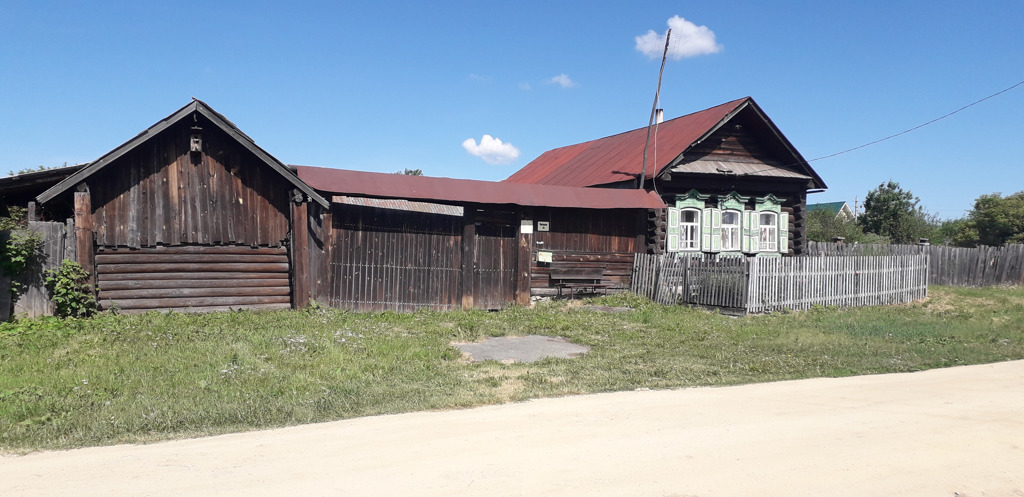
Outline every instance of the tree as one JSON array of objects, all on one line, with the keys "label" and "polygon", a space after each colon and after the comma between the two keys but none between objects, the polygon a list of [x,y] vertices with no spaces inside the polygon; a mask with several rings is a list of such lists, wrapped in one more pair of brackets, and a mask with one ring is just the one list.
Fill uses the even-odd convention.
[{"label": "tree", "polygon": [[995,246],[1001,246],[1008,243],[1024,243],[1024,191],[1003,197],[998,193],[983,195],[976,199],[974,207],[969,213],[966,222],[959,226],[954,240],[957,245],[968,246],[984,245]]},{"label": "tree", "polygon": [[393,174],[398,174],[416,176],[422,176],[423,174],[422,170],[420,169],[410,169],[406,168],[402,171],[398,171]]},{"label": "tree", "polygon": [[864,232],[888,237],[892,243],[900,244],[913,243],[919,238],[929,238],[937,233],[937,220],[918,206],[920,200],[909,191],[904,191],[897,182],[891,181],[880,184],[878,188],[870,191],[865,199],[865,212],[857,219]]}]

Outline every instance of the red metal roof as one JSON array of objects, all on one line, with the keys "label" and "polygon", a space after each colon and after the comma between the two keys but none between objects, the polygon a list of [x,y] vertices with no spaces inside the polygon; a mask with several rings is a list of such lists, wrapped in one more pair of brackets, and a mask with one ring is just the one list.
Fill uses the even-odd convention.
[{"label": "red metal roof", "polygon": [[[631,180],[635,182],[641,172],[643,161],[643,151],[647,138],[647,127],[591,141],[559,148],[548,151],[505,180],[505,182],[568,186],[594,186]],[[648,162],[645,177],[652,178],[672,160],[707,133],[712,130],[730,114],[752,99],[746,97],[698,112],[663,122],[658,127],[657,145],[660,164],[654,164],[652,154],[648,152]]]},{"label": "red metal roof", "polygon": [[456,203],[499,204],[510,204],[524,206],[605,209],[628,208],[660,209],[666,206],[656,193],[639,190],[599,189],[457,179],[356,171],[293,165],[300,179],[316,190],[340,194]]}]

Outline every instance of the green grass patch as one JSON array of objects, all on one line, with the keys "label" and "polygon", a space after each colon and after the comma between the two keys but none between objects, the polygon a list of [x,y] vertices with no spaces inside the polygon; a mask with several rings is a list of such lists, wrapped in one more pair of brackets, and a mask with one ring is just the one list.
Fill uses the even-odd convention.
[{"label": "green grass patch", "polygon": [[[1024,358],[1024,288],[966,289],[933,286],[929,300],[908,305],[849,309],[829,309],[734,318],[696,309],[660,306],[631,295],[596,298],[593,303],[634,308],[625,313],[604,313],[581,309],[578,302],[543,303],[532,309],[513,307],[500,312],[353,313],[323,309],[297,311],[184,314],[104,315],[82,320],[37,319],[0,324],[0,450],[13,452],[171,439],[390,413],[467,407],[540,397],[647,388],[724,385],[812,377],[896,372]],[[548,359],[531,364],[466,363],[450,342],[531,334],[560,336],[591,347],[589,354],[576,359]]]}]

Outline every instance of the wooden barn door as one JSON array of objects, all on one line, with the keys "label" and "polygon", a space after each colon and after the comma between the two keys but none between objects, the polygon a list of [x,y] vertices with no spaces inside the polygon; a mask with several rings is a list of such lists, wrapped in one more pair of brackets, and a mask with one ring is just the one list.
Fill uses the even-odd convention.
[{"label": "wooden barn door", "polygon": [[474,307],[484,309],[498,309],[515,301],[518,250],[518,227],[511,224],[496,224],[488,223],[476,226],[476,240],[474,258]]},{"label": "wooden barn door", "polygon": [[266,308],[285,309],[291,307],[291,291],[289,279],[289,258],[285,247],[232,246],[191,246],[153,247],[136,249],[120,248],[98,248],[95,258],[98,296],[104,309],[114,306],[124,312],[142,312],[150,310],[206,311],[245,308]]}]

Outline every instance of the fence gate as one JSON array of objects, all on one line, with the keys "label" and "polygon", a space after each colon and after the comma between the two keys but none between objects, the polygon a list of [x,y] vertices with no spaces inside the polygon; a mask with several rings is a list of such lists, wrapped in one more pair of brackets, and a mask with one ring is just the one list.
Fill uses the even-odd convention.
[{"label": "fence gate", "polygon": [[517,242],[518,227],[508,224],[493,224],[489,223],[477,226],[474,260],[474,307],[484,309],[498,309],[514,301],[515,297],[518,241]]}]

